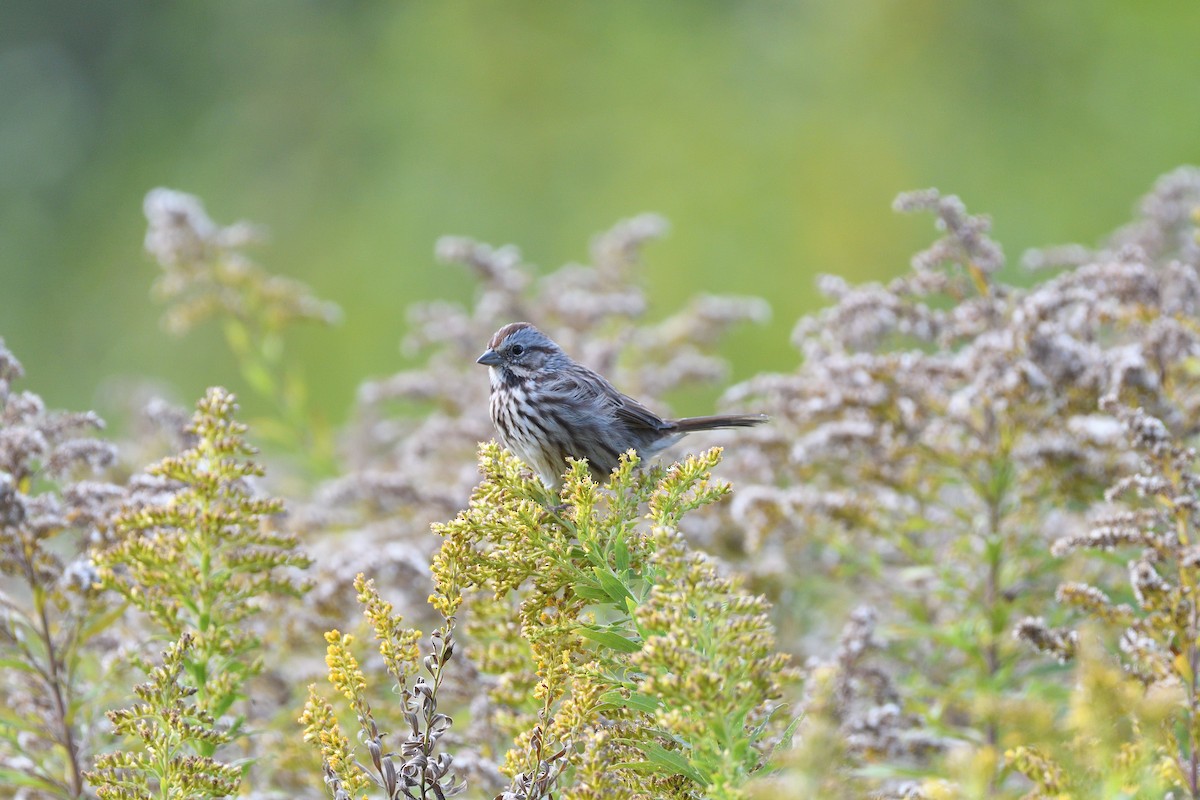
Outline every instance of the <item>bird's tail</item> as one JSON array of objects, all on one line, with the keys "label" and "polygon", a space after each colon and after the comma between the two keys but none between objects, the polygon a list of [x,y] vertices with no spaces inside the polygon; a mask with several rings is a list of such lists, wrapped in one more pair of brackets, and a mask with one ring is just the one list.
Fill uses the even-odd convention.
[{"label": "bird's tail", "polygon": [[754,414],[752,415],[720,415],[686,418],[671,421],[671,430],[681,433],[687,433],[715,429],[741,427],[752,427],[769,421],[769,417],[764,414]]}]

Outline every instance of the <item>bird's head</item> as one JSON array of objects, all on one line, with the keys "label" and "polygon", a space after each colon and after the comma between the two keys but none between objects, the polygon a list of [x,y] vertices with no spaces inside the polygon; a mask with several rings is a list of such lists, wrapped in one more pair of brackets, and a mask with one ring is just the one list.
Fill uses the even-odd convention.
[{"label": "bird's head", "polygon": [[494,370],[493,375],[506,379],[525,380],[539,373],[556,370],[569,361],[562,349],[548,337],[528,322],[515,322],[500,328],[490,339],[487,350],[477,359],[477,363],[489,366]]}]

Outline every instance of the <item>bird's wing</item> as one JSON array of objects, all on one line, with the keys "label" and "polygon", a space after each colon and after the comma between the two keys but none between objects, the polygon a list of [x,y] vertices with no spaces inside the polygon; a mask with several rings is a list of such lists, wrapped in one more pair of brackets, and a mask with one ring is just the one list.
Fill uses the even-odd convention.
[{"label": "bird's wing", "polygon": [[590,370],[579,369],[561,373],[555,379],[555,390],[571,396],[577,400],[590,400],[599,414],[611,414],[613,418],[632,428],[654,431],[660,431],[668,426],[663,419],[632,398],[621,393],[601,375]]},{"label": "bird's wing", "polygon": [[633,427],[647,429],[653,431],[661,431],[667,426],[663,419],[635,400],[623,394],[618,394],[619,404],[615,410],[615,416],[622,421]]}]

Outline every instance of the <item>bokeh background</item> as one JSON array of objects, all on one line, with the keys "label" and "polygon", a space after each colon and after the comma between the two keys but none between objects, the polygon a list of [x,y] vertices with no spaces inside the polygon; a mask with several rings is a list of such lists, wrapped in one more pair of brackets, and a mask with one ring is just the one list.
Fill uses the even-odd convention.
[{"label": "bokeh background", "polygon": [[142,252],[142,196],[159,184],[199,194],[218,223],[246,219],[267,225],[273,240],[254,254],[266,268],[305,280],[346,311],[338,329],[302,332],[293,344],[312,381],[313,403],[335,421],[347,413],[360,380],[400,368],[405,305],[418,298],[466,299],[473,288],[467,275],[432,259],[435,238],[448,232],[519,245],[530,261],[548,268],[586,257],[589,237],[622,217],[649,210],[670,218],[673,235],[651,248],[645,268],[656,314],[665,314],[696,292],[761,294],[773,303],[773,321],[731,340],[738,377],[795,364],[787,336],[797,316],[818,306],[813,277],[827,271],[862,280],[894,276],[932,235],[928,220],[897,217],[889,209],[896,192],[933,185],[960,194],[972,209],[991,212],[1014,273],[1023,248],[1067,241],[1093,242],[1128,218],[1131,205],[1162,171],[1200,159],[1200,4],[1190,0],[1132,3],[1120,0],[721,2],[347,2],[161,3],[6,0],[0,6],[0,335],[25,363],[32,385],[55,407],[106,409],[114,386],[134,377],[161,380],[188,404],[210,383],[240,387],[237,370],[212,326],[179,340],[163,334],[148,289],[158,269]]}]

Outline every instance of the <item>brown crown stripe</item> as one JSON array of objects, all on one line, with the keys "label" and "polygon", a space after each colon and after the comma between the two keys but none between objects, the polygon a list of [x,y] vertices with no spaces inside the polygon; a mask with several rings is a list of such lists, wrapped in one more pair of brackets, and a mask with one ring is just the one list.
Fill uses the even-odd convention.
[{"label": "brown crown stripe", "polygon": [[529,322],[515,322],[507,325],[498,330],[489,342],[487,346],[491,349],[495,349],[510,335],[519,330],[533,327]]}]

